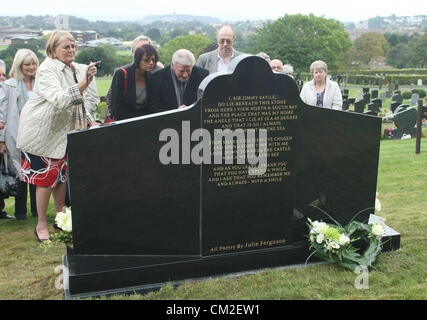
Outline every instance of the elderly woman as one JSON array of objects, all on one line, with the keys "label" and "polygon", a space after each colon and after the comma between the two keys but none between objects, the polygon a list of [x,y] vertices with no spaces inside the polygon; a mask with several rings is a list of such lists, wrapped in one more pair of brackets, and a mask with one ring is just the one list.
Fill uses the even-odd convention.
[{"label": "elderly woman", "polygon": [[0,59],[0,82],[1,82],[5,81],[7,77],[6,74],[6,65],[4,61]]},{"label": "elderly woman", "polygon": [[86,108],[88,98],[87,94],[96,90],[88,91],[96,73],[96,63],[91,62],[88,66],[74,63],[77,45],[71,33],[56,30],[50,34],[46,46],[46,58],[38,70],[32,96],[22,110],[18,132],[17,147],[23,151],[21,160],[23,181],[36,185],[38,223],[34,233],[38,241],[44,241],[49,239],[49,235],[46,214],[51,194],[53,195],[56,212],[62,211],[65,199],[67,174],[67,158],[66,153],[68,132],[73,130],[86,129],[91,125],[95,125],[95,121]]},{"label": "elderly woman", "polygon": [[155,67],[159,59],[156,49],[151,44],[144,44],[136,49],[134,56],[134,63],[117,70],[114,74],[111,87],[112,89],[111,103],[113,115],[119,120],[150,114],[150,86],[151,72]]},{"label": "elderly woman", "polygon": [[312,75],[313,79],[309,82],[305,83],[301,91],[300,96],[305,103],[309,105],[322,107],[326,107],[338,110],[342,110],[342,97],[341,92],[337,83],[328,79],[327,76],[327,66],[325,62],[319,60],[312,63],[310,67],[310,71]]},{"label": "elderly woman", "polygon": [[[21,170],[21,151],[16,147],[16,143],[20,114],[27,100],[31,97],[37,70],[39,63],[38,59],[34,52],[28,49],[21,49],[16,52],[10,72],[10,78],[0,84],[0,119],[4,121],[5,128],[0,133],[0,152],[3,156],[7,155],[13,165],[12,169],[16,174],[20,176]],[[21,181],[18,195],[15,196],[15,219],[22,220],[26,219],[27,209],[27,183]],[[31,189],[31,209],[33,216],[37,216],[35,193],[35,187]]]}]

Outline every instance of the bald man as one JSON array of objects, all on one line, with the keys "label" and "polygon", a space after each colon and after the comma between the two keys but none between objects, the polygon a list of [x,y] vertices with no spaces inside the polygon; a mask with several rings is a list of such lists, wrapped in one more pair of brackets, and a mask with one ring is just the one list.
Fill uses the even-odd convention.
[{"label": "bald man", "polygon": [[274,72],[283,73],[283,64],[280,60],[276,59],[273,59],[270,64],[270,66]]},{"label": "bald man", "polygon": [[229,25],[225,24],[218,29],[217,36],[218,49],[208,52],[204,54],[200,55],[196,63],[197,66],[207,69],[210,73],[227,71],[227,69],[230,63],[234,58],[243,53],[234,49],[234,45],[236,40],[233,28]]}]

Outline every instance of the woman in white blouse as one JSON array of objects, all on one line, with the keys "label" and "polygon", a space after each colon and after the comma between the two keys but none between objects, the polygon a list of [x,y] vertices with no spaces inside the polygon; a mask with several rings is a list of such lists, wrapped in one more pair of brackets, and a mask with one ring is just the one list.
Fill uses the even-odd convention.
[{"label": "woman in white blouse", "polygon": [[300,96],[303,101],[304,102],[309,105],[330,108],[338,110],[342,110],[342,95],[339,87],[337,83],[328,79],[327,76],[328,71],[326,63],[320,60],[311,63],[310,70],[313,78],[310,82],[305,83],[301,91]]},{"label": "woman in white blouse", "polygon": [[56,30],[50,34],[46,47],[46,58],[38,70],[32,96],[22,110],[19,126],[17,144],[22,151],[21,165],[22,169],[21,173],[24,181],[36,185],[38,223],[34,233],[38,241],[44,241],[49,239],[49,235],[46,214],[51,194],[53,195],[56,212],[62,211],[65,202],[67,171],[67,159],[66,152],[68,131],[86,129],[90,126],[95,124],[95,120],[86,109],[90,98],[89,93],[97,91],[90,88],[97,70],[94,61],[87,66],[74,63],[77,46],[73,37],[70,33]]}]

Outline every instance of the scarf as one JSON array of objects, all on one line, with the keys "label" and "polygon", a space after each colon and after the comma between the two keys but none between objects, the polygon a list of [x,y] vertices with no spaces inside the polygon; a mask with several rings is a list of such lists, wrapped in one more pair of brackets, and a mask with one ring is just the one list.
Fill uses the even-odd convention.
[{"label": "scarf", "polygon": [[[87,114],[86,109],[84,105],[84,101],[82,98],[81,104],[74,105],[72,119],[72,123],[71,128],[72,130],[76,130],[87,129],[88,125],[87,118]],[[71,63],[70,67],[73,73],[73,75],[75,83],[78,83],[76,72],[76,68]]]}]

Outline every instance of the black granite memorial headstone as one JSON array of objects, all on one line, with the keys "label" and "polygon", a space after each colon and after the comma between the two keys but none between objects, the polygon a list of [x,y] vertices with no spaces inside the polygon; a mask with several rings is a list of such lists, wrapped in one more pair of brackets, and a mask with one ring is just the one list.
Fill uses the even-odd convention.
[{"label": "black granite memorial headstone", "polygon": [[234,59],[228,73],[211,74],[200,84],[198,101],[191,107],[122,121],[85,131],[73,132],[68,135],[68,151],[70,186],[73,202],[73,232],[74,246],[64,257],[65,292],[68,298],[123,292],[148,291],[168,283],[306,262],[308,254],[306,219],[326,219],[313,204],[327,212],[340,223],[346,223],[358,212],[374,205],[376,194],[381,118],[306,105],[301,101],[296,83],[285,75],[273,73],[266,61],[258,57],[242,55]]}]

